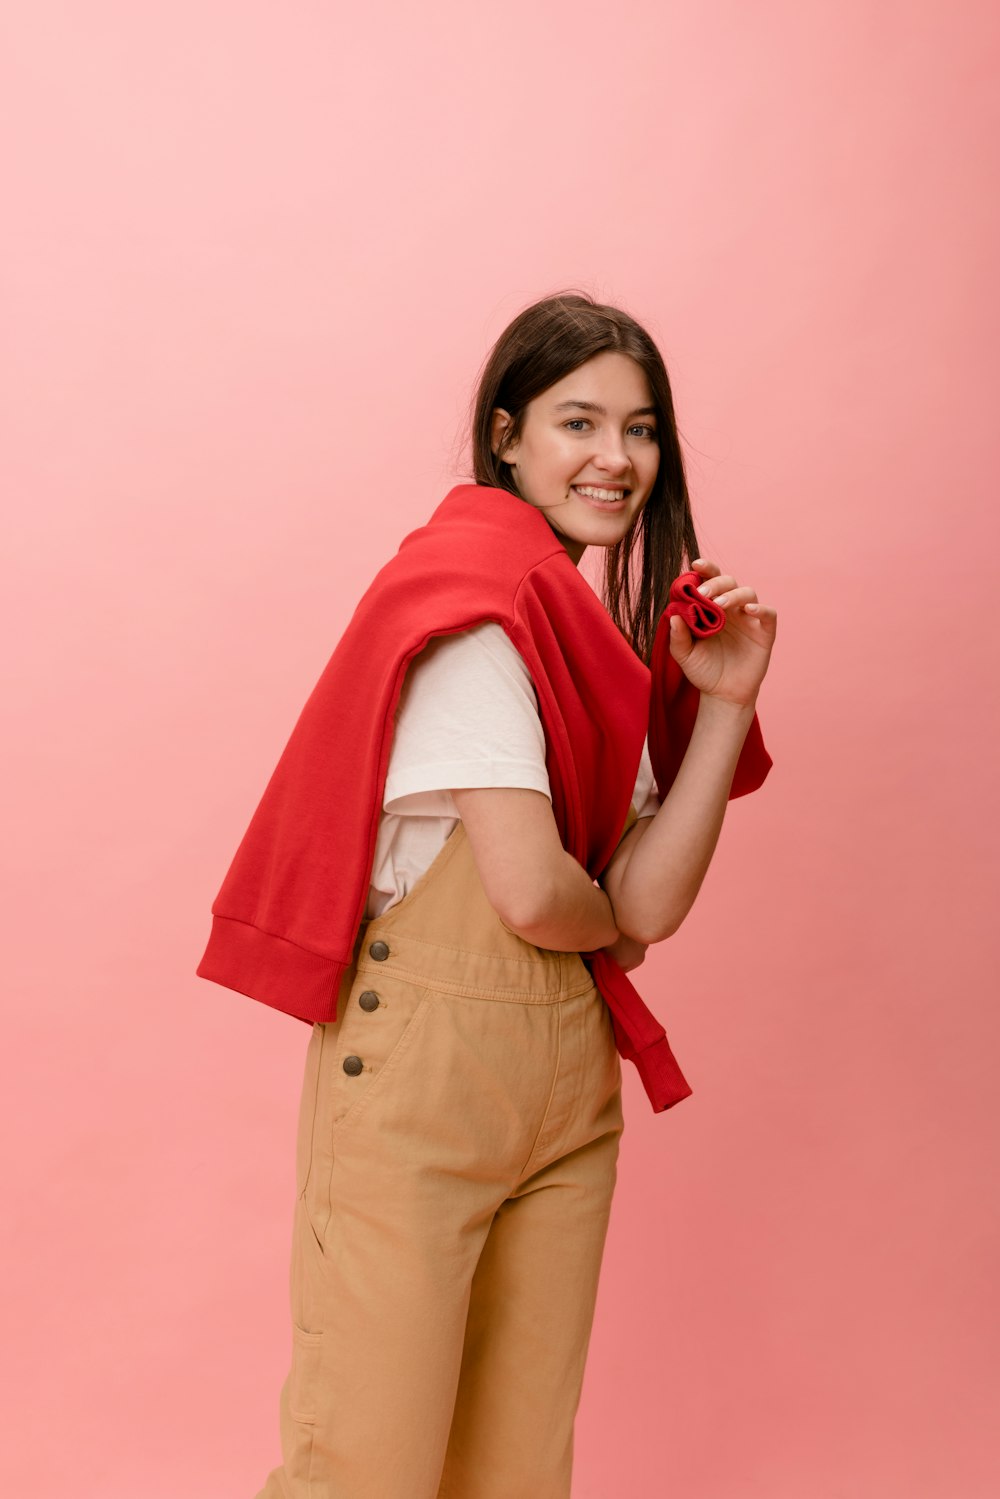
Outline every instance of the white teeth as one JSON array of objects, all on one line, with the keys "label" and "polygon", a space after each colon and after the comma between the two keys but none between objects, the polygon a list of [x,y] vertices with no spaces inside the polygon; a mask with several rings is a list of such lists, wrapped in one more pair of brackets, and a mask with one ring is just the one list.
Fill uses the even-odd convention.
[{"label": "white teeth", "polygon": [[607,501],[620,500],[625,497],[625,491],[600,489],[590,486],[571,486],[579,493],[601,500]]}]

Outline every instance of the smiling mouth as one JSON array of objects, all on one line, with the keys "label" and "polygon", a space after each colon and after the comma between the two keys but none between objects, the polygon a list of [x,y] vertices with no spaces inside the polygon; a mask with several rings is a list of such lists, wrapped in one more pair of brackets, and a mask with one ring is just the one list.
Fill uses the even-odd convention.
[{"label": "smiling mouth", "polygon": [[592,507],[616,510],[623,508],[630,493],[631,489],[605,489],[601,486],[582,486],[572,485],[571,489],[586,503]]}]

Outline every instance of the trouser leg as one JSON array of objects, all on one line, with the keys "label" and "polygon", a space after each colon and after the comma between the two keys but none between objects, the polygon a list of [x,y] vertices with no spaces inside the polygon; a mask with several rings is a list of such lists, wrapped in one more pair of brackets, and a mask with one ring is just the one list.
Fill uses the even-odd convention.
[{"label": "trouser leg", "polygon": [[581,1393],[616,1174],[621,1120],[620,1091],[607,1100],[595,1123],[596,1135],[591,1141],[536,1172],[496,1213],[473,1279],[459,1387],[438,1499],[570,1499],[574,1421]]},{"label": "trouser leg", "polygon": [[[294,1218],[291,1274],[293,1361],[278,1400],[283,1464],[271,1473],[258,1499],[435,1499],[446,1447],[460,1370],[471,1283],[492,1214],[491,1192],[453,1172],[439,1170],[422,1142],[429,1130],[411,1127],[411,1112],[422,1105],[428,1060],[415,1043],[427,1017],[416,1019],[419,996],[402,986],[383,986],[386,1002],[395,1001],[399,1034],[406,1028],[407,1066],[398,1047],[392,1075],[379,1079],[379,1114],[367,1103],[337,1123],[334,1116],[348,1092],[334,1025],[315,1039],[306,1073],[300,1124],[300,1193]],[[362,1048],[367,1031],[359,1019],[347,1049]],[[448,1121],[450,1132],[461,1139],[464,1122],[458,1116]],[[433,1057],[433,1034],[421,1035]],[[439,1101],[439,1130],[447,1116]]]},{"label": "trouser leg", "polygon": [[292,1367],[280,1391],[279,1410],[283,1465],[271,1473],[259,1499],[433,1499],[437,1492],[459,1377],[470,1287],[485,1230],[436,1242],[426,1228],[418,1238],[402,1215],[377,1218],[343,1212],[346,1196],[339,1198],[335,1249],[331,1261],[322,1263],[303,1211],[298,1213],[295,1250],[302,1273],[329,1287],[320,1330],[307,1339],[296,1325]]}]

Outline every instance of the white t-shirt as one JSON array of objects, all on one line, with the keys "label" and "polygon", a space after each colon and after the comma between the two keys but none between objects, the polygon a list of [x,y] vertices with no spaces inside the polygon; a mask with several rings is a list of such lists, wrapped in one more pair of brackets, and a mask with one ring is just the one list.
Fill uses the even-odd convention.
[{"label": "white t-shirt", "polygon": [[[460,818],[450,788],[513,787],[535,789],[552,798],[545,762],[545,741],[535,690],[523,659],[499,623],[486,621],[468,629],[432,639],[409,663],[397,707],[365,916],[368,921],[404,897],[431,863]],[[632,801],[638,816],[653,816],[660,805],[645,743]]]}]

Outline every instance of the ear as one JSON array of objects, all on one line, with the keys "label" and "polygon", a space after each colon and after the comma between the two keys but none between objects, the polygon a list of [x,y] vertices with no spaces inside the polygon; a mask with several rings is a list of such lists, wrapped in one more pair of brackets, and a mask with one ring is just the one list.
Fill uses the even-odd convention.
[{"label": "ear", "polygon": [[[496,457],[503,433],[510,427],[512,420],[508,412],[499,407],[494,409],[491,427],[491,450]],[[502,461],[509,463],[516,453],[517,445],[515,441],[506,451]]]}]

